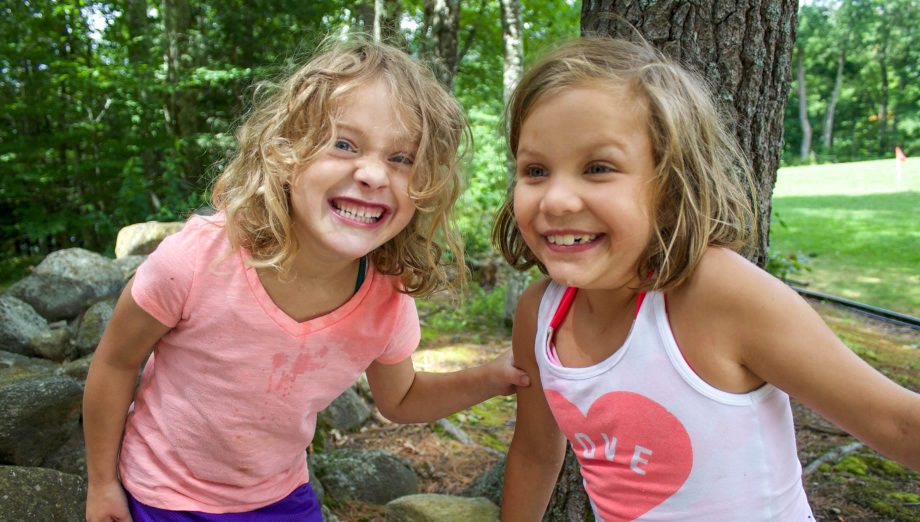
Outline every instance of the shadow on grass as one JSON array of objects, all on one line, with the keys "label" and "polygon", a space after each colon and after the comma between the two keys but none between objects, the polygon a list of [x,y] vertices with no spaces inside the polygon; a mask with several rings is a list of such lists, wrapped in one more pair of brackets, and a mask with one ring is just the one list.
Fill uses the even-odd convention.
[{"label": "shadow on grass", "polygon": [[800,277],[810,281],[812,288],[912,315],[920,315],[920,191],[849,196],[790,196],[773,199],[773,210],[780,217],[771,224],[771,247],[779,252],[802,252],[813,258],[811,262],[812,272]]}]

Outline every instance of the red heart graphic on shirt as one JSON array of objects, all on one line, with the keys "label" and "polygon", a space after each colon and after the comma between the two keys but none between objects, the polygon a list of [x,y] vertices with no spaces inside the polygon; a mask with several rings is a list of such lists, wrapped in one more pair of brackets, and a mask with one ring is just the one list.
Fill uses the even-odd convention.
[{"label": "red heart graphic on shirt", "polygon": [[553,390],[545,390],[546,397],[553,414],[562,430],[571,443],[581,465],[586,488],[600,518],[607,522],[634,520],[667,500],[684,484],[692,468],[693,456],[689,435],[679,420],[660,404],[644,396],[629,392],[613,392],[605,394],[595,400],[585,415],[561,394]]}]

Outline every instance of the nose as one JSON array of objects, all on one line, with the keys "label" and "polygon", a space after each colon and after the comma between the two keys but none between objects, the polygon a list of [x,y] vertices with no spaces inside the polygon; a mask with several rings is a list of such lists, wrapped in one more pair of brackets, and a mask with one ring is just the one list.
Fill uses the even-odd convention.
[{"label": "nose", "polygon": [[389,184],[388,170],[385,161],[372,157],[368,157],[361,160],[358,164],[354,174],[355,180],[362,185],[372,189],[377,189],[385,187]]},{"label": "nose", "polygon": [[545,189],[540,205],[542,211],[550,215],[564,215],[581,211],[584,205],[579,186],[578,180],[568,176],[557,175],[550,178],[547,183]]}]

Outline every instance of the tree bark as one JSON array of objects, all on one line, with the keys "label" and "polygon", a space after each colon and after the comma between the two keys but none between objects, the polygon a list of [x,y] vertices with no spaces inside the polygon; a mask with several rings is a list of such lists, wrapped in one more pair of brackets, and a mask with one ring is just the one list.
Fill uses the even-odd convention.
[{"label": "tree bark", "polygon": [[437,78],[448,90],[452,91],[453,80],[459,64],[458,43],[460,12],[460,0],[426,0],[424,10],[423,38],[427,36],[425,48],[432,68]]},{"label": "tree bark", "polygon": [[736,2],[696,2],[685,0],[584,0],[582,8],[582,31],[628,37],[638,31],[651,43],[710,81],[721,107],[732,122],[741,148],[749,158],[757,185],[757,200],[759,211],[759,231],[752,260],[762,266],[766,260],[772,192],[782,149],[783,114],[789,85],[791,56],[794,46],[798,3],[791,0],[747,0]]}]

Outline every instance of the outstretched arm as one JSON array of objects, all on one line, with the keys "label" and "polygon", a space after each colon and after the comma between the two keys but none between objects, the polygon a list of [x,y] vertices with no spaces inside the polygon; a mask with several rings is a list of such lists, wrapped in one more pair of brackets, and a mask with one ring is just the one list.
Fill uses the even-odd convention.
[{"label": "outstretched arm", "polygon": [[524,294],[519,303],[514,323],[513,338],[513,348],[516,360],[522,369],[532,376],[533,385],[528,388],[519,388],[517,394],[517,412],[515,429],[506,464],[501,517],[501,521],[541,521],[554,486],[564,457],[566,443],[550,411],[544,395],[535,358],[534,346],[537,310],[540,298],[546,285],[544,281],[531,286]]},{"label": "outstretched arm", "polygon": [[816,312],[789,287],[735,255],[718,251],[701,265],[699,272],[710,276],[708,298],[714,301],[709,311],[723,315],[722,328],[729,332],[738,347],[742,364],[760,378],[782,389],[882,454],[911,468],[920,470],[920,395],[894,383],[854,354],[827,326]]},{"label": "outstretched arm", "polygon": [[475,405],[497,395],[507,395],[514,392],[515,386],[528,386],[530,381],[527,375],[515,366],[510,350],[484,365],[453,372],[438,373],[416,372],[410,358],[391,365],[374,362],[366,371],[369,385],[378,409],[388,419],[402,423],[428,422],[442,418]]},{"label": "outstretched arm", "polygon": [[133,282],[129,282],[118,301],[110,321],[95,352],[87,377],[83,403],[83,418],[87,455],[88,490],[86,512],[86,522],[117,520],[131,520],[123,490],[117,477],[116,464],[128,408],[132,400],[139,367],[150,352],[157,340],[168,332],[169,328],[161,324],[137,305],[131,295]]}]

